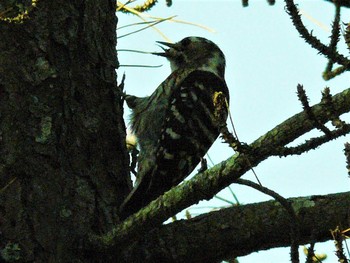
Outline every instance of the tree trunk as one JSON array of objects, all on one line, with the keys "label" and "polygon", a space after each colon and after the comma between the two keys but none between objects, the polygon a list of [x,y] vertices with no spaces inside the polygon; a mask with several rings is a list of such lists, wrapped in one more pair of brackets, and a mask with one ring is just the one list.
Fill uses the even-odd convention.
[{"label": "tree trunk", "polygon": [[[63,0],[51,1],[44,0],[36,2],[36,7],[28,7],[29,17],[20,23],[0,21],[0,203],[0,249],[5,260],[13,260],[43,262],[90,262],[94,260],[85,248],[86,234],[106,232],[117,220],[117,209],[130,186],[127,176],[128,158],[125,147],[125,127],[122,117],[121,91],[117,88],[115,70],[118,63],[115,49],[116,43],[116,30],[115,1],[105,0],[100,1],[84,0],[67,1]],[[100,257],[101,262],[108,260]]]}]

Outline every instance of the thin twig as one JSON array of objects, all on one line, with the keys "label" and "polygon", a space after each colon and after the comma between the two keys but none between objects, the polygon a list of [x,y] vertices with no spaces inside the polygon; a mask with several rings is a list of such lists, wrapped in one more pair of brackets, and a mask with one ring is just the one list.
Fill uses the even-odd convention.
[{"label": "thin twig", "polygon": [[283,156],[285,157],[289,155],[299,155],[308,151],[315,149],[321,145],[326,143],[339,137],[348,134],[350,131],[350,124],[345,124],[342,128],[335,130],[331,131],[329,135],[325,135],[307,140],[303,144],[293,147],[285,147],[277,148],[274,154],[275,155],[279,156]]},{"label": "thin twig", "polygon": [[[334,52],[338,51],[337,50],[337,45],[339,41],[340,33],[340,11],[341,9],[339,3],[338,5],[336,0],[335,3],[335,16],[332,27],[332,32],[330,38],[331,38],[328,48]],[[327,73],[332,71],[333,64],[334,64],[332,60],[329,60],[326,67],[325,72],[327,72]]]},{"label": "thin twig", "polygon": [[242,179],[241,178],[234,181],[239,184],[248,186],[253,188],[259,191],[272,197],[282,205],[285,210],[286,210],[290,217],[290,226],[291,230],[290,234],[291,238],[291,259],[292,263],[298,263],[299,261],[299,255],[298,250],[299,242],[299,233],[298,220],[294,210],[291,203],[286,199],[277,193],[272,190],[257,184],[248,180]]},{"label": "thin twig", "polygon": [[348,67],[350,63],[350,61],[345,57],[341,54],[332,50],[309,32],[304,25],[298,12],[298,10],[295,5],[293,0],[285,0],[286,5],[286,9],[292,20],[294,26],[305,41],[322,54],[333,61],[337,63],[346,67]]},{"label": "thin twig", "polygon": [[313,121],[316,128],[322,131],[326,136],[330,136],[331,133],[329,129],[324,125],[318,121],[312,111],[310,105],[309,107],[308,99],[306,95],[306,93],[302,85],[298,83],[297,87],[297,91],[298,97],[302,104],[304,110],[307,115],[308,115],[309,119]]}]

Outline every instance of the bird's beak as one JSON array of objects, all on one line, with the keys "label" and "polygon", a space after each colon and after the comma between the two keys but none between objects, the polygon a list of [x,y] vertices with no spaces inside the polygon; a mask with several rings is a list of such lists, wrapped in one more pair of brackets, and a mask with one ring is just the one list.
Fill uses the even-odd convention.
[{"label": "bird's beak", "polygon": [[166,46],[170,48],[175,48],[176,46],[176,44],[172,43],[165,42],[159,41],[155,41],[158,43],[162,45]]},{"label": "bird's beak", "polygon": [[[163,50],[165,52],[154,52],[151,54],[165,57],[169,57],[169,49],[164,48],[164,47],[159,45]],[[176,46],[176,44],[165,42],[159,41],[155,41],[158,43],[162,45],[166,46],[170,48],[175,48]]]}]

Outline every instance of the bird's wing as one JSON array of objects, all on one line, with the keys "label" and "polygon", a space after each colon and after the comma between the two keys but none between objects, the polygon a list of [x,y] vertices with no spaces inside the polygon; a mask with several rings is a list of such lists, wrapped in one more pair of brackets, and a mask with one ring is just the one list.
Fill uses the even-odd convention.
[{"label": "bird's wing", "polygon": [[212,72],[195,70],[193,71],[176,86],[174,87],[168,103],[167,109],[156,148],[149,159],[154,163],[146,163],[146,169],[143,168],[143,162],[139,163],[139,182],[127,198],[122,206],[123,214],[130,214],[137,211],[162,194],[185,179],[194,169],[202,158],[206,153],[219,135],[219,127],[222,121],[226,121],[228,109],[226,107],[223,113],[224,117],[217,118],[216,112],[215,97],[218,94],[223,95],[228,103],[229,97],[228,89],[225,82]]}]

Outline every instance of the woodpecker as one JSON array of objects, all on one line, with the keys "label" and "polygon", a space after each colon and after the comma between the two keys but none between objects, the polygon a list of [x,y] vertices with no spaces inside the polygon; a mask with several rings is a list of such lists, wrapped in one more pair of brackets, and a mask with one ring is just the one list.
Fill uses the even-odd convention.
[{"label": "woodpecker", "polygon": [[[176,43],[156,42],[162,45],[163,52],[152,53],[169,59],[172,73],[149,97],[139,97],[128,95],[124,96],[127,106],[132,110],[131,119],[131,127],[137,138],[140,151],[138,158],[138,167],[136,183],[133,189],[120,207],[121,220],[134,213],[185,179],[195,168],[219,135],[220,129],[226,122],[228,112],[229,92],[224,78],[225,68],[225,58],[223,53],[216,44],[202,37],[187,37]],[[218,94],[226,101],[226,107],[218,115],[215,102]]]}]

